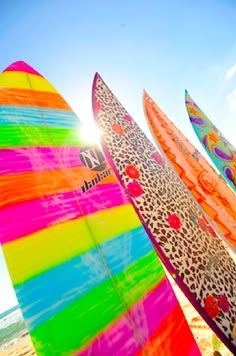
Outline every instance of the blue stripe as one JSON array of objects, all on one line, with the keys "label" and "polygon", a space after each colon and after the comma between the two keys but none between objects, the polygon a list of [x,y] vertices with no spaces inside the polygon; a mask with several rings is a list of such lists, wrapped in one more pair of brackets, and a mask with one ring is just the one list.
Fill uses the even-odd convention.
[{"label": "blue stripe", "polygon": [[[21,285],[16,288],[16,292],[18,299],[23,311],[24,316],[28,323],[31,331],[54,316],[66,307],[94,289],[109,279],[108,275],[96,247],[88,252],[81,255],[44,273]],[[143,227],[142,226],[119,236],[111,240],[106,242],[100,246],[107,263],[112,274],[114,276],[124,271],[131,264],[150,253],[153,249]]]},{"label": "blue stripe", "polygon": [[51,109],[45,108],[17,106],[1,106],[0,111],[0,125],[17,125],[40,126],[46,126],[64,128],[74,128],[80,126],[80,122],[77,116],[72,112],[61,110]]}]

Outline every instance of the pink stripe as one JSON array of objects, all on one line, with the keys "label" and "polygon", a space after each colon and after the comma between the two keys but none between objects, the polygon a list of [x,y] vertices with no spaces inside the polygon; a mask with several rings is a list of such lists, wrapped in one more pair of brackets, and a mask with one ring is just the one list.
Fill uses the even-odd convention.
[{"label": "pink stripe", "polygon": [[0,149],[0,174],[10,174],[27,172],[36,171],[42,171],[50,169],[56,169],[64,167],[66,168],[73,167],[79,167],[83,166],[80,160],[80,147],[26,147],[28,148],[8,149]]},{"label": "pink stripe", "polygon": [[[130,309],[130,314],[142,341],[143,345],[149,340],[151,336],[164,320],[170,315],[172,310],[176,307],[178,303],[169,282],[166,276],[159,285],[154,288],[152,291],[147,293],[145,297]],[[133,355],[141,349],[140,344],[128,319],[127,316],[123,316],[111,326],[107,330],[101,334],[85,349],[75,354],[80,356],[93,355],[107,355],[116,355],[118,350],[120,355]],[[170,338],[173,330],[181,332],[180,328],[186,324],[184,323],[180,323],[180,320],[173,320],[171,327],[166,330],[166,338]]]},{"label": "pink stripe", "polygon": [[43,77],[42,75],[33,68],[23,61],[17,61],[8,66],[3,72],[12,71],[18,71],[27,73],[32,74],[34,74]]},{"label": "pink stripe", "polygon": [[[0,211],[0,242],[4,243],[15,240],[19,238],[51,226],[78,218],[82,216],[80,209],[76,200],[75,199],[73,192],[68,192],[44,198],[25,202],[10,206]],[[119,184],[115,183],[111,184],[100,184],[84,193],[77,191],[75,193],[77,197],[84,215],[92,214],[98,211],[107,209],[129,203],[127,198]]]},{"label": "pink stripe", "polygon": [[189,356],[192,356],[201,355],[200,351],[199,350],[198,344],[195,342],[193,345],[193,346],[190,352],[189,351]]}]

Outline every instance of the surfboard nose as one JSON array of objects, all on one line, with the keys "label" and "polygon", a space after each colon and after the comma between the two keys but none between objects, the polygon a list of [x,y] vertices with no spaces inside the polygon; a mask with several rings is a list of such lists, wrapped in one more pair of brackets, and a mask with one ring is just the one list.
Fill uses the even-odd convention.
[{"label": "surfboard nose", "polygon": [[34,74],[42,77],[43,76],[32,67],[25,62],[21,60],[18,61],[14,62],[7,67],[3,72],[15,71],[19,72],[23,72],[31,74]]}]

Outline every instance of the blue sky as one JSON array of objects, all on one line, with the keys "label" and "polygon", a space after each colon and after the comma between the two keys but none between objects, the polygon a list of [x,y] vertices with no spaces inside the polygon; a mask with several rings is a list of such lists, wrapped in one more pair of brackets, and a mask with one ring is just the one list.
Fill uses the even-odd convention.
[{"label": "blue sky", "polygon": [[[184,103],[184,89],[186,88],[199,105],[231,142],[235,145],[236,119],[236,0],[200,0],[196,1],[178,0],[144,0],[46,0],[34,1],[24,0],[16,1],[0,1],[0,71],[12,62],[20,59],[26,61],[45,76],[60,92],[83,121],[92,122],[91,91],[93,76],[98,71],[122,103],[149,136],[142,108],[142,91],[144,87],[152,97],[172,120],[202,153],[201,147],[190,125]],[[0,312],[15,303],[14,293],[11,289],[3,259],[0,253]]]}]

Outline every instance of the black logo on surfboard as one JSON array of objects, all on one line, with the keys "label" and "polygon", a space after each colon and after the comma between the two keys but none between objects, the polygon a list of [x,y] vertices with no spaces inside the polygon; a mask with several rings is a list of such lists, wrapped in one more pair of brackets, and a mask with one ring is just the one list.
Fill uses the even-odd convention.
[{"label": "black logo on surfboard", "polygon": [[104,171],[105,168],[107,164],[104,156],[100,149],[96,147],[92,146],[86,146],[81,149],[80,154],[80,159],[84,166],[85,166],[89,169],[94,171],[98,171],[96,175],[92,180],[88,181],[84,180],[84,183],[81,189],[83,193],[87,192],[88,190],[92,188],[100,182],[111,174],[111,168],[108,168],[108,169]]},{"label": "black logo on surfboard", "polygon": [[103,171],[106,166],[106,161],[104,156],[102,152],[97,148],[93,146],[86,146],[88,147],[83,147],[80,152],[80,159],[83,164],[88,168],[95,171]]}]

